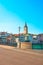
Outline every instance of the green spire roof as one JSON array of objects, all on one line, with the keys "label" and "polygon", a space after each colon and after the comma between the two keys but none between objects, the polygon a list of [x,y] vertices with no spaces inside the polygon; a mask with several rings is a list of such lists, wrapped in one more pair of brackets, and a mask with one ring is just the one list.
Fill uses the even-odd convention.
[{"label": "green spire roof", "polygon": [[23,27],[27,27],[27,23],[25,21],[25,26]]}]

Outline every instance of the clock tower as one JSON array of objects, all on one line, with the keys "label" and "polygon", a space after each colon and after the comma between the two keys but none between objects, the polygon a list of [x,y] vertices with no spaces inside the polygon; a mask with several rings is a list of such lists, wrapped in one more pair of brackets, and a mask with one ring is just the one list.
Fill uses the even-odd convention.
[{"label": "clock tower", "polygon": [[25,23],[24,30],[24,34],[28,34],[28,27],[26,21]]}]

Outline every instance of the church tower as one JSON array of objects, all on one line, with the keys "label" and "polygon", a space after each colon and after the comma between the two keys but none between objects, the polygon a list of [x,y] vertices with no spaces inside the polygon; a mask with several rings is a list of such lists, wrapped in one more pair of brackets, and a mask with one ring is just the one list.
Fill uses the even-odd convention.
[{"label": "church tower", "polygon": [[24,34],[28,34],[28,27],[26,21],[25,23],[24,30]]}]

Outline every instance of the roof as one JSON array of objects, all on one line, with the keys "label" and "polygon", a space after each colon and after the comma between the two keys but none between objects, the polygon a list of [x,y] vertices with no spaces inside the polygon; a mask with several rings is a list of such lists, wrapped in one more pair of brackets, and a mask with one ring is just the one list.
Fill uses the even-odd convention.
[{"label": "roof", "polygon": [[39,35],[43,35],[43,34],[39,34]]}]

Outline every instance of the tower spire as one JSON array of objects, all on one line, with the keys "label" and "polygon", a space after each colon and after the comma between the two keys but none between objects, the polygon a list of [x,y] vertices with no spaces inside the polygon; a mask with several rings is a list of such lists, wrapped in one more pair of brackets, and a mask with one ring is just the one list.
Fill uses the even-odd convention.
[{"label": "tower spire", "polygon": [[25,20],[25,25],[27,28],[27,24]]},{"label": "tower spire", "polygon": [[28,27],[26,21],[25,23],[24,30],[24,34],[28,34]]}]

